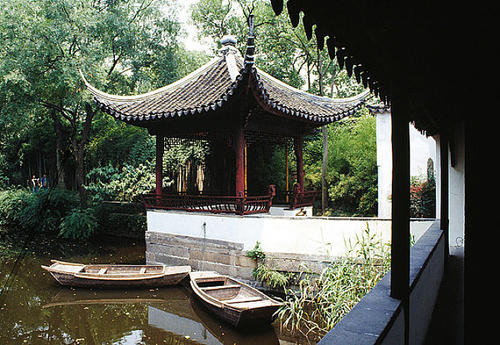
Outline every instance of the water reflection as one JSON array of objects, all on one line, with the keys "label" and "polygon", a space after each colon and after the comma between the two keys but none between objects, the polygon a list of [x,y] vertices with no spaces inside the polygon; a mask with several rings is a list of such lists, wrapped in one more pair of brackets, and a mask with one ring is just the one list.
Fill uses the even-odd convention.
[{"label": "water reflection", "polygon": [[39,265],[48,263],[51,258],[75,262],[114,263],[144,263],[144,246],[114,241],[111,245],[96,244],[100,250],[76,248],[74,254],[57,256],[48,252],[43,255],[29,255],[18,260],[14,274],[9,278],[16,259],[3,260],[0,264],[0,286],[7,288],[0,296],[0,344],[173,344],[251,344],[266,345],[300,343],[295,341],[291,342],[278,339],[279,333],[274,327],[256,329],[246,332],[238,330],[222,323],[207,312],[197,301],[188,288],[182,286],[150,289],[110,290],[75,289],[58,285],[48,272],[43,271]]}]

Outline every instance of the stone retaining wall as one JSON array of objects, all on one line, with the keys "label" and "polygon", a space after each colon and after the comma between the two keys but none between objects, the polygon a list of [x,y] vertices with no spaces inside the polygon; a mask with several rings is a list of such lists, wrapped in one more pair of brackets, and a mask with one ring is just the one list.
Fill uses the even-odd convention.
[{"label": "stone retaining wall", "polygon": [[146,232],[146,259],[147,263],[160,263],[170,265],[190,265],[194,271],[203,270],[215,271],[219,273],[236,277],[248,280],[252,280],[252,272],[256,265],[255,260],[247,257],[242,244],[232,242],[209,239],[198,238],[164,233],[150,232]]},{"label": "stone retaining wall", "polygon": [[[190,265],[193,270],[212,270],[216,272],[246,280],[253,280],[252,272],[256,265],[256,260],[247,257],[247,251],[243,250],[243,244],[231,242],[154,232],[146,232],[146,259],[148,264],[159,263],[170,265]],[[266,253],[265,264],[274,270],[288,272],[300,272],[305,270],[315,273],[320,273],[333,258],[320,255],[308,255],[288,253]]]}]

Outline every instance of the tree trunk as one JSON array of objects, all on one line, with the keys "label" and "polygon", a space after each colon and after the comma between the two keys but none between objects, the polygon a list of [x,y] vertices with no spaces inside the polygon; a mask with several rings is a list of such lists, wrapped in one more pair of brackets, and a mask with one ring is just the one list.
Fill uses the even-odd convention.
[{"label": "tree trunk", "polygon": [[[328,203],[327,178],[326,180],[327,171],[328,149],[328,138],[327,125],[322,127],[323,149],[322,161],[321,180],[322,204],[321,202],[322,214],[325,213]],[[323,72],[321,69],[321,63],[319,47],[316,45],[317,51],[317,66],[319,89],[319,95],[323,97]]]},{"label": "tree trunk", "polygon": [[86,103],[85,106],[85,119],[83,122],[83,127],[81,133],[81,138],[77,140],[77,123],[78,115],[76,110],[73,114],[73,121],[72,125],[74,130],[72,141],[72,143],[76,168],[76,185],[80,199],[81,208],[87,208],[87,194],[84,187],[86,174],[85,163],[85,152],[86,146],[89,140],[92,122],[95,112],[90,104]]},{"label": "tree trunk", "polygon": [[54,110],[52,110],[51,115],[53,121],[54,129],[56,136],[56,150],[55,148],[56,154],[56,185],[63,188],[65,187],[64,176],[65,174],[62,162],[62,147],[63,137],[62,126],[61,122],[59,118]]},{"label": "tree trunk", "polygon": [[75,175],[76,181],[76,185],[78,192],[80,200],[80,204],[82,208],[87,208],[87,195],[86,191],[84,187],[85,183],[85,175],[84,152],[84,145],[80,145],[74,137],[73,142],[74,155],[76,170]]}]

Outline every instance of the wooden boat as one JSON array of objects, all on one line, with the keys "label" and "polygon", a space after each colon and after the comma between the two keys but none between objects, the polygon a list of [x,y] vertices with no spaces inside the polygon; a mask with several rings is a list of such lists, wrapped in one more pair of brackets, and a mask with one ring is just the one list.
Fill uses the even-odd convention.
[{"label": "wooden boat", "polygon": [[200,272],[190,272],[190,284],[194,293],[202,303],[208,309],[213,313],[230,324],[236,327],[244,325],[270,323],[273,321],[275,312],[281,305],[281,303],[269,297],[263,293],[249,286],[230,277],[219,274],[215,272],[200,271]]},{"label": "wooden boat", "polygon": [[97,287],[120,288],[137,287],[135,288],[157,287],[177,284],[188,275],[191,270],[191,266],[173,266],[171,267],[163,265],[125,265],[103,264],[91,264],[89,265],[51,260],[52,265],[48,267],[42,265],[41,267],[50,272],[53,277],[62,285],[78,287]]}]

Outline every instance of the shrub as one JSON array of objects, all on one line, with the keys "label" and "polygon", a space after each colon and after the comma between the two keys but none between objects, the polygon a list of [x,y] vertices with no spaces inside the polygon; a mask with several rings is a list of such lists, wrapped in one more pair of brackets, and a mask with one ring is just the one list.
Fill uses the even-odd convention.
[{"label": "shrub", "polygon": [[25,189],[7,189],[9,190],[0,191],[0,225],[8,226],[15,225],[20,225],[20,218],[22,211],[26,206],[28,204],[33,203],[33,200],[29,200],[37,198],[32,193]]},{"label": "shrub", "polygon": [[435,185],[435,181],[433,177],[426,180],[422,178],[412,177],[410,187],[410,216],[416,218],[435,218],[436,199],[435,194],[436,190]]},{"label": "shrub", "polygon": [[13,226],[20,226],[23,230],[45,232],[56,232],[63,217],[74,207],[78,204],[78,199],[76,193],[71,191],[60,189],[56,189],[44,190],[34,193],[26,189],[19,188],[0,192],[0,225]]},{"label": "shrub", "polygon": [[[95,168],[86,175],[90,182],[85,187],[93,201],[115,200],[122,201],[133,201],[136,196],[147,193],[155,189],[156,180],[153,163],[149,162],[145,164],[141,164],[136,167],[126,165],[120,170],[108,165],[104,167]],[[167,177],[164,177],[164,185],[168,185],[172,183]]]},{"label": "shrub", "polygon": [[110,203],[105,202],[101,203],[97,203],[95,207],[95,213],[98,223],[98,233],[111,235],[131,237],[135,238],[143,236],[147,228],[146,217],[144,213],[144,208],[142,205],[135,203],[128,203],[124,202],[120,203]]},{"label": "shrub", "polygon": [[85,209],[79,208],[74,208],[65,216],[60,224],[59,229],[60,229],[59,236],[64,238],[81,239],[87,239],[91,237],[96,230],[98,226],[98,222],[93,209],[89,208]]}]

